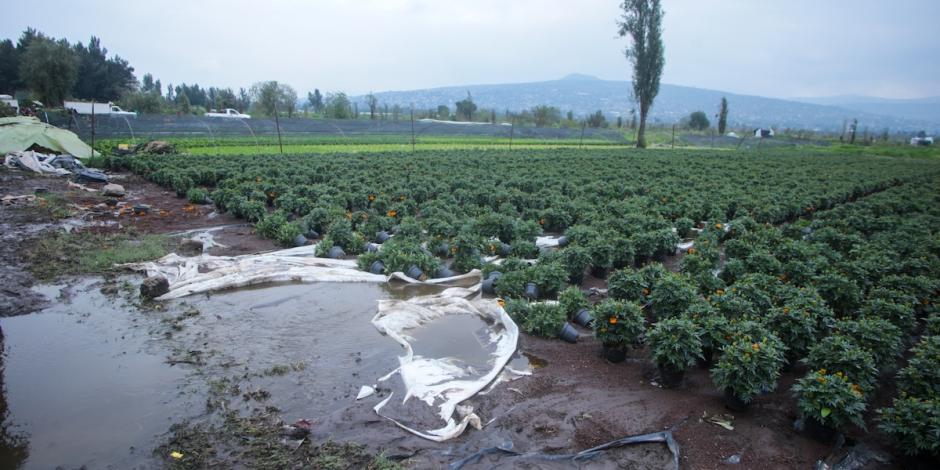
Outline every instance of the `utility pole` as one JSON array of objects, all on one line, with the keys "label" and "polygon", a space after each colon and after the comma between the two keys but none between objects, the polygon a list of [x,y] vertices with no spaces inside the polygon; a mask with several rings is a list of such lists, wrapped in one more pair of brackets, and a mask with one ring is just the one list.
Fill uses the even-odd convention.
[{"label": "utility pole", "polygon": [[671,148],[674,149],[675,147],[675,138],[676,124],[674,123],[672,127],[672,131]]},{"label": "utility pole", "polygon": [[510,133],[509,150],[512,150],[512,146],[514,133],[514,121],[515,121],[514,117],[511,117],[511,128]]},{"label": "utility pole", "polygon": [[581,149],[583,144],[583,138],[586,125],[586,122],[582,122],[581,131],[579,141],[579,149]]},{"label": "utility pole", "polygon": [[415,151],[415,139],[414,116],[414,105],[412,102],[410,111],[411,117],[411,135],[412,153],[416,152]]}]

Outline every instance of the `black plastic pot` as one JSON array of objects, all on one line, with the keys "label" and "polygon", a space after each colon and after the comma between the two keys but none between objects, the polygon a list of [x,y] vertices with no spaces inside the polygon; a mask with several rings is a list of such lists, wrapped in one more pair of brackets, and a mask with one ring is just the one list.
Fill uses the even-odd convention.
[{"label": "black plastic pot", "polygon": [[389,240],[390,239],[390,235],[388,232],[384,231],[380,231],[376,233],[375,239],[375,243],[381,244]]},{"label": "black plastic pot", "polygon": [[383,262],[378,260],[374,262],[373,262],[369,269],[369,272],[373,274],[383,274],[385,270],[385,266]]},{"label": "black plastic pot", "polygon": [[378,252],[380,245],[379,245],[375,243],[365,243],[363,247],[363,251],[370,253]]},{"label": "black plastic pot", "polygon": [[337,246],[333,246],[328,253],[328,258],[337,259],[343,259],[346,255],[344,251],[341,247]]},{"label": "black plastic pot", "polygon": [[589,328],[593,322],[593,319],[590,310],[582,308],[573,316],[572,320],[577,324],[584,327]]},{"label": "black plastic pot", "polygon": [[482,282],[482,287],[483,293],[490,294],[495,294],[495,283],[498,279],[502,277],[502,273],[498,271],[492,271]]},{"label": "black plastic pot", "polygon": [[697,363],[701,366],[706,368],[710,368],[714,356],[714,352],[712,348],[703,348],[702,353],[702,357],[698,359]]},{"label": "black plastic pot", "polygon": [[450,254],[450,247],[448,243],[441,243],[437,248],[435,253],[437,256],[447,258]]},{"label": "black plastic pot", "polygon": [[684,376],[684,370],[676,371],[668,368],[658,367],[660,382],[663,388],[675,388],[680,385]]},{"label": "black plastic pot", "polygon": [[539,290],[537,284],[530,282],[526,284],[525,289],[524,296],[530,300],[534,300],[539,298]]},{"label": "black plastic pot", "polygon": [[580,335],[578,331],[569,323],[566,322],[562,328],[559,334],[559,338],[567,342],[572,343],[576,343]]},{"label": "black plastic pot", "polygon": [[569,240],[566,236],[562,236],[558,238],[558,246],[561,247],[565,247],[569,244]]},{"label": "black plastic pot", "polygon": [[614,347],[604,346],[603,351],[604,356],[606,360],[612,363],[620,363],[625,361],[627,352],[626,348],[620,347]]},{"label": "black plastic pot", "polygon": [[425,280],[426,278],[423,272],[420,268],[415,265],[411,265],[405,273],[408,277],[419,280]]},{"label": "black plastic pot", "polygon": [[309,239],[316,239],[320,237],[319,233],[316,231],[311,229],[306,233],[306,237]]},{"label": "black plastic pot", "polygon": [[306,245],[308,241],[306,237],[301,234],[299,234],[294,238],[293,243],[295,247],[297,247]]},{"label": "black plastic pot", "polygon": [[822,443],[831,443],[835,441],[838,431],[831,427],[824,425],[814,418],[803,418],[803,432],[808,436]]},{"label": "black plastic pot", "polygon": [[438,279],[447,278],[452,277],[457,275],[455,272],[446,267],[441,267],[434,274],[433,278]]},{"label": "black plastic pot", "polygon": [[505,243],[501,243],[499,247],[498,254],[503,257],[506,257],[510,256],[511,252],[511,245]]},{"label": "black plastic pot", "polygon": [[748,407],[748,403],[745,402],[738,397],[729,387],[724,390],[724,403],[726,408],[732,411],[738,412],[742,412],[747,411]]}]

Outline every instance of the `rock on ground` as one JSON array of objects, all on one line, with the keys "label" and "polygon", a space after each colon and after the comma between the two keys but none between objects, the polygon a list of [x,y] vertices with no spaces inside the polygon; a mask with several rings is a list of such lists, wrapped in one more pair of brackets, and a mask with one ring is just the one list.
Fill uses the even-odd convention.
[{"label": "rock on ground", "polygon": [[109,183],[102,188],[102,193],[104,196],[121,197],[125,196],[126,192],[123,186],[113,183]]},{"label": "rock on ground", "polygon": [[148,299],[152,299],[161,296],[169,291],[169,281],[163,276],[152,276],[147,278],[146,278],[140,286],[140,292],[141,296]]}]

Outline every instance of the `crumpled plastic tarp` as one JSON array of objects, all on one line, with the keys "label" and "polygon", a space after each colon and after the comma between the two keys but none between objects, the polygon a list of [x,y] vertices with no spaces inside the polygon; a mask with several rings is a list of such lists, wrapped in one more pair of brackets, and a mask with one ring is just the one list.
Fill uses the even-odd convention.
[{"label": "crumpled plastic tarp", "polygon": [[214,256],[206,254],[190,257],[186,257],[171,253],[155,261],[126,265],[131,269],[144,272],[149,276],[163,275],[169,282],[170,291],[156,299],[169,300],[194,294],[262,284],[285,282],[357,282],[384,283],[394,278],[411,283],[421,283],[433,285],[443,285],[473,281],[482,275],[478,270],[454,277],[421,281],[410,278],[402,273],[394,273],[389,276],[373,274],[359,270],[355,260],[346,260],[315,257],[316,245],[310,245],[266,253],[237,256]]},{"label": "crumpled plastic tarp", "polygon": [[69,175],[71,172],[64,168],[57,167],[53,165],[53,160],[58,157],[55,155],[48,155],[31,151],[25,151],[21,152],[14,152],[10,153],[5,156],[4,163],[7,167],[14,168],[23,168],[39,174],[61,176]]},{"label": "crumpled plastic tarp", "polygon": [[[423,438],[440,442],[459,436],[469,425],[478,429],[483,428],[480,419],[474,412],[471,405],[462,403],[482,390],[498,377],[515,352],[519,334],[518,327],[495,299],[484,299],[480,296],[481,284],[470,288],[450,288],[437,295],[421,296],[405,300],[379,300],[379,311],[372,321],[379,330],[400,344],[406,352],[399,359],[399,367],[378,381],[384,382],[396,376],[402,380],[391,394],[374,407],[375,413],[392,421],[398,426]],[[414,335],[431,322],[461,315],[479,316],[484,326],[475,333],[479,346],[487,356],[485,367],[466,363],[460,359],[460,350],[438,357],[426,357],[414,351]]]},{"label": "crumpled plastic tarp", "polygon": [[[80,140],[78,136],[72,132],[44,123],[35,117],[9,117],[0,119],[0,154],[25,151],[35,144],[58,153],[74,155],[78,158],[84,158],[92,156],[92,148]],[[96,157],[99,152],[95,152]]]}]

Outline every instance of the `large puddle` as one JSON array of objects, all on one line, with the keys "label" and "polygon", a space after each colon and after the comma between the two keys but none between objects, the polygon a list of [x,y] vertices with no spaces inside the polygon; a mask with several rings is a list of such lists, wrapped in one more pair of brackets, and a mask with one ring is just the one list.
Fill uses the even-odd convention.
[{"label": "large puddle", "polygon": [[[378,378],[397,368],[402,348],[370,323],[378,308],[378,300],[433,294],[443,290],[437,287],[403,288],[367,283],[285,284],[199,295],[164,303],[161,310],[136,306],[136,278],[128,278],[135,283],[110,283],[111,295],[102,294],[103,282],[92,279],[75,280],[69,285],[46,285],[36,289],[50,299],[52,307],[30,315],[0,319],[4,341],[0,412],[6,407],[0,430],[0,468],[46,469],[53,468],[149,468],[161,466],[152,450],[167,437],[171,425],[189,420],[212,420],[207,404],[217,383],[237,384],[240,390],[225,397],[233,408],[246,412],[276,406],[285,422],[306,419],[316,422],[343,411],[353,404],[361,386],[374,384]],[[464,365],[484,370],[489,354],[481,348],[487,341],[488,324],[479,317],[457,315],[430,323],[414,333],[415,354],[437,357],[456,355]],[[515,368],[526,368],[523,357],[513,362]]]}]

